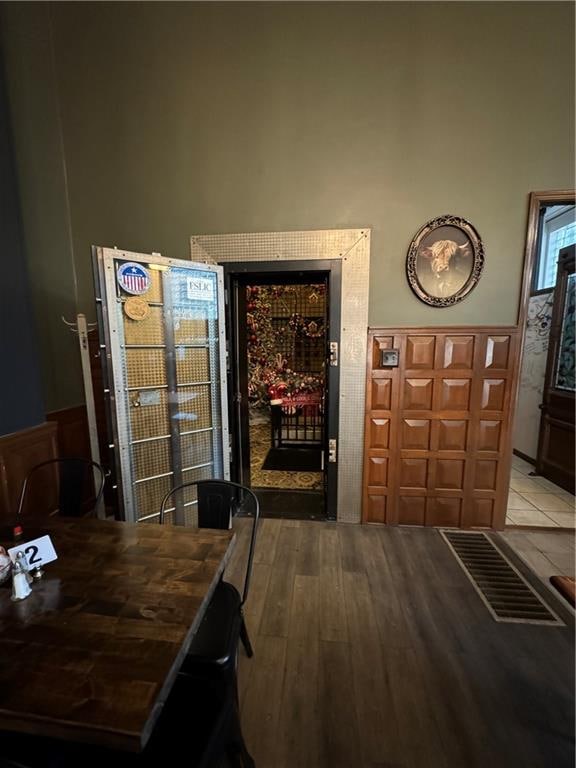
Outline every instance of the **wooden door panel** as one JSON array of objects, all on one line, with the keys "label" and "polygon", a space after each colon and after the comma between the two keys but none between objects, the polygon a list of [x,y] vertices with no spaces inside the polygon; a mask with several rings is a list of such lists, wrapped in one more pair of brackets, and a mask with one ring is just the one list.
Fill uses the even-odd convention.
[{"label": "wooden door panel", "polygon": [[411,450],[421,450],[425,451],[429,449],[430,441],[430,425],[431,423],[429,419],[404,419],[402,422],[402,437],[401,448]]},{"label": "wooden door panel", "polygon": [[575,493],[574,430],[575,411],[574,352],[574,326],[576,309],[575,288],[575,259],[576,247],[572,245],[561,250],[559,256],[545,377],[536,467],[536,471],[570,492]]},{"label": "wooden door panel", "polygon": [[398,508],[398,521],[400,524],[413,525],[425,525],[426,506],[426,497],[420,496],[400,496]]},{"label": "wooden door panel", "polygon": [[369,486],[387,486],[388,459],[386,457],[372,456],[369,457],[368,472],[368,482]]},{"label": "wooden door panel", "polygon": [[438,419],[438,440],[437,451],[464,451],[466,448],[466,442],[468,421],[464,420]]},{"label": "wooden door panel", "polygon": [[371,449],[387,449],[389,446],[389,433],[390,419],[382,417],[370,417],[368,423],[367,429],[368,437],[368,444]]},{"label": "wooden door panel", "polygon": [[483,381],[481,406],[482,410],[498,411],[502,410],[504,404],[505,390],[506,383],[504,379],[486,379]]},{"label": "wooden door panel", "polygon": [[469,504],[467,504],[463,512],[463,527],[493,527],[494,513],[494,508],[495,500],[491,498],[473,498]]},{"label": "wooden door panel", "polygon": [[510,348],[510,335],[495,336],[489,335],[486,339],[486,349],[484,366],[486,370],[500,369],[504,370],[508,368]]},{"label": "wooden door panel", "polygon": [[372,360],[371,364],[372,370],[378,370],[381,353],[384,350],[393,348],[394,342],[394,336],[373,336],[372,341],[371,349],[368,350],[368,355],[372,354]]},{"label": "wooden door panel", "polygon": [[427,378],[419,379],[406,379],[404,383],[404,391],[403,406],[404,410],[411,411],[423,410],[428,411],[432,409],[433,379]]},{"label": "wooden door panel", "polygon": [[367,496],[367,502],[365,505],[366,522],[373,523],[387,523],[386,514],[387,496],[383,495],[378,495],[370,492]]},{"label": "wooden door panel", "polygon": [[391,399],[392,383],[391,379],[382,379],[378,378],[371,381],[372,403],[371,401],[372,410],[389,410],[391,405]]},{"label": "wooden door panel", "polygon": [[469,370],[473,368],[474,350],[474,336],[449,336],[445,337],[444,350],[443,368],[448,369],[456,369]]},{"label": "wooden door panel", "polygon": [[550,479],[571,492],[574,490],[573,484],[566,483],[566,476],[575,465],[575,435],[574,426],[563,421],[557,420],[545,415],[542,420],[541,435],[542,453],[543,457],[540,462],[541,473]]},{"label": "wooden door panel", "polygon": [[425,489],[427,484],[428,461],[426,459],[406,458],[400,459],[400,475],[399,482],[401,489],[410,488]]},{"label": "wooden door panel", "polygon": [[470,403],[470,379],[442,379],[440,388],[441,398],[438,408],[442,411],[468,411]]},{"label": "wooden door panel", "polygon": [[426,524],[430,526],[439,526],[460,527],[460,522],[462,500],[458,498],[436,497],[427,499]]},{"label": "wooden door panel", "polygon": [[406,369],[409,370],[423,369],[428,370],[434,366],[436,337],[432,336],[418,336],[414,337],[408,336],[406,343]]},{"label": "wooden door panel", "polygon": [[456,489],[463,490],[464,466],[464,461],[460,460],[436,459],[436,472],[435,483],[437,489]]},{"label": "wooden door panel", "polygon": [[478,427],[478,442],[477,451],[487,451],[498,452],[500,444],[500,438],[502,421],[497,420],[480,420]]},{"label": "wooden door panel", "polygon": [[[395,524],[495,528],[503,528],[506,512],[510,458],[510,412],[518,365],[518,331],[514,328],[466,328],[426,329],[372,330],[368,367],[366,448],[364,482],[364,521]],[[382,348],[401,350],[398,367],[382,367],[380,353]]]},{"label": "wooden door panel", "polygon": [[475,462],[474,489],[477,490],[489,490],[491,491],[496,489],[497,467],[497,460],[479,460]]}]

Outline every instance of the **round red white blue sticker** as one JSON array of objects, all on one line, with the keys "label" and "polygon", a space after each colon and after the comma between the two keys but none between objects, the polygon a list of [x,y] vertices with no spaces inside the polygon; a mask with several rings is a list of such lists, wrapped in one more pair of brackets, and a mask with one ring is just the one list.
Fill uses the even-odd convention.
[{"label": "round red white blue sticker", "polygon": [[151,282],[150,276],[148,272],[142,265],[132,262],[126,262],[119,266],[117,272],[117,278],[119,286],[128,293],[135,295],[140,295],[144,293],[149,289]]}]

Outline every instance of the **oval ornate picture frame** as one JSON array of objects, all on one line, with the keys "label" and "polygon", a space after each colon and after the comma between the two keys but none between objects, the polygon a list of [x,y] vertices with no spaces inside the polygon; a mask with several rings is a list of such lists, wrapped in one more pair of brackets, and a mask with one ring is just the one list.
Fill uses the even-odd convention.
[{"label": "oval ornate picture frame", "polygon": [[410,244],[406,264],[407,277],[411,288],[420,300],[431,306],[438,307],[446,307],[456,304],[466,297],[475,286],[480,278],[484,263],[484,250],[482,241],[476,229],[466,220],[458,216],[444,215],[431,220],[420,229]]}]

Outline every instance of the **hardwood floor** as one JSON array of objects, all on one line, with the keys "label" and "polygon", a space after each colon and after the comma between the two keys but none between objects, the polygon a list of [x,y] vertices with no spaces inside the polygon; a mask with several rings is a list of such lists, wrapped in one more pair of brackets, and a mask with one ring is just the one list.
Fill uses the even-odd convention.
[{"label": "hardwood floor", "polygon": [[[250,596],[246,608],[246,620],[256,655],[250,660],[240,651],[239,673],[242,720],[245,738],[258,768],[573,768],[574,763],[573,628],[495,623],[435,529],[386,528],[303,521],[264,519],[259,530]],[[237,580],[242,572],[238,564],[245,556],[248,519],[237,519],[240,541],[227,577]]]}]

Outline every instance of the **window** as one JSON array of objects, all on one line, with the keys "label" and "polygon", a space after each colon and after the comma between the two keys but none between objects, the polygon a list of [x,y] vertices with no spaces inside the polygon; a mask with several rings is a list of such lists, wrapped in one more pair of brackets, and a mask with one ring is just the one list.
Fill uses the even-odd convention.
[{"label": "window", "polygon": [[575,206],[552,206],[545,211],[543,222],[542,237],[538,260],[534,290],[539,291],[550,290],[554,288],[556,280],[557,263],[559,250],[565,247],[576,243]]}]

